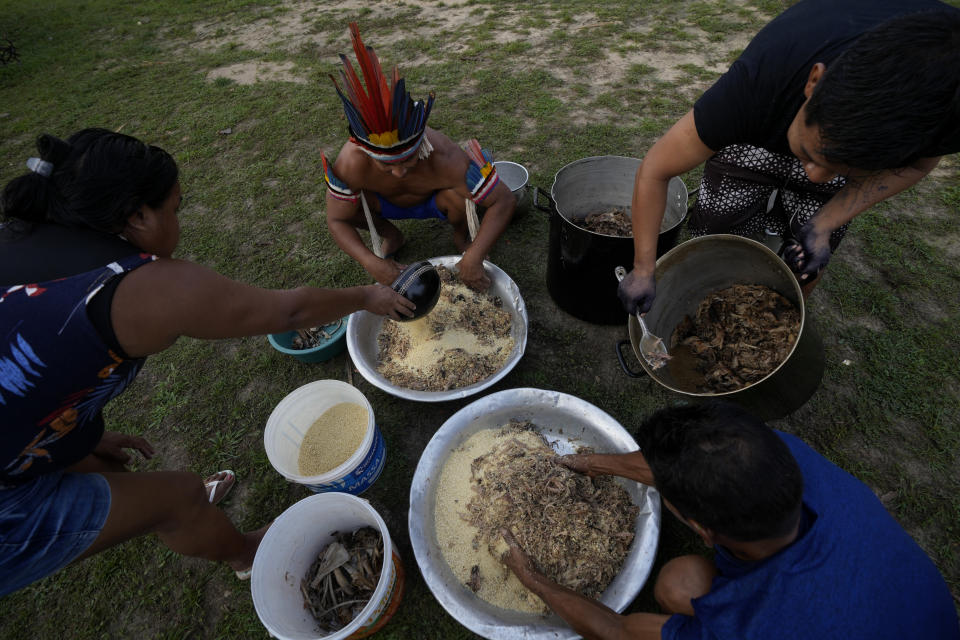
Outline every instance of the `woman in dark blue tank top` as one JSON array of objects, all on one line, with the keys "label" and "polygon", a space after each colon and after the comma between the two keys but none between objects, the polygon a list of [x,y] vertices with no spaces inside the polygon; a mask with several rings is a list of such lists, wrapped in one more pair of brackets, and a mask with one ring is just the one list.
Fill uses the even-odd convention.
[{"label": "woman in dark blue tank top", "polygon": [[45,134],[38,139],[39,156],[26,162],[31,171],[5,185],[0,201],[4,221],[0,231],[0,575],[0,597],[86,556],[137,536],[155,532],[172,551],[226,563],[239,572],[248,570],[265,528],[242,534],[207,496],[203,478],[189,472],[127,473],[125,447],[151,456],[153,448],[143,439],[105,431],[101,409],[136,377],[147,356],[169,347],[182,335],[208,339],[259,335],[324,324],[360,309],[395,318],[411,314],[411,303],[382,284],[336,290],[306,287],[289,290],[266,290],[235,282],[197,264],[171,258],[180,236],[177,210],[181,201],[177,167],[169,153],[128,136],[99,129],[86,129],[64,141]]}]

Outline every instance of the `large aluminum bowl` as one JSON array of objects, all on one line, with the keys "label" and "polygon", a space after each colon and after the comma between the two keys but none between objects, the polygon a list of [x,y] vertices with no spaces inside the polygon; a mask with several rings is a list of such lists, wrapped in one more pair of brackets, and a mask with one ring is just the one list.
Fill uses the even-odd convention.
[{"label": "large aluminum bowl", "polygon": [[[554,613],[547,616],[507,610],[488,604],[459,582],[443,558],[437,541],[435,525],[435,504],[437,484],[449,453],[477,431],[504,425],[512,419],[533,421],[560,454],[572,453],[580,446],[589,446],[601,453],[625,453],[638,450],[638,446],[626,430],[611,416],[588,402],[560,392],[528,388],[518,388],[490,394],[468,405],[449,418],[434,435],[423,451],[412,482],[409,515],[409,532],[417,563],[430,590],[448,613],[473,632],[490,639],[570,639],[580,637]],[[619,613],[635,599],[649,576],[655,558],[660,528],[660,498],[656,490],[632,481],[617,479],[641,510],[635,521],[635,536],[622,570],[601,597],[601,602]]]},{"label": "large aluminum bowl", "polygon": [[[522,357],[526,348],[528,320],[527,313],[517,285],[503,270],[485,260],[483,266],[492,283],[488,293],[501,297],[503,308],[512,315],[512,336],[515,342],[514,348],[502,368],[486,379],[468,386],[445,391],[422,391],[399,387],[391,382],[377,371],[378,357],[378,345],[377,340],[384,318],[363,310],[350,315],[347,330],[347,348],[357,370],[371,384],[391,394],[405,399],[426,402],[440,402],[468,397],[494,384],[507,375]],[[444,266],[454,271],[462,256],[443,256],[429,259],[435,266]]]}]

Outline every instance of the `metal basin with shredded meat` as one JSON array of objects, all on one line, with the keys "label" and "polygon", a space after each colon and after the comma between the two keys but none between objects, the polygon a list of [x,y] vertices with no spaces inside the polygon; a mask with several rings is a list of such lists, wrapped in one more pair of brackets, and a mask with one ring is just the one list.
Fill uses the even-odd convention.
[{"label": "metal basin with shredded meat", "polygon": [[[448,613],[473,632],[490,639],[569,639],[580,637],[553,613],[547,616],[503,609],[483,601],[458,579],[443,558],[437,542],[435,503],[440,474],[450,452],[480,430],[500,427],[514,420],[533,422],[558,453],[572,453],[584,445],[602,453],[624,453],[638,450],[635,441],[613,417],[588,402],[560,392],[521,387],[488,395],[464,407],[445,422],[426,446],[418,464],[411,487],[409,518],[409,534],[419,568],[430,590]],[[634,537],[621,570],[598,599],[618,613],[635,599],[649,576],[655,557],[660,527],[660,500],[657,490],[619,478],[618,482],[640,510],[633,523]]]},{"label": "metal basin with shredded meat", "polygon": [[[350,316],[346,334],[348,351],[357,370],[368,382],[386,392],[405,399],[426,402],[440,402],[468,397],[496,383],[508,374],[524,354],[527,338],[527,312],[518,287],[507,274],[489,261],[484,261],[484,268],[492,283],[488,292],[501,299],[504,310],[511,314],[511,330],[514,346],[502,367],[483,380],[461,387],[438,391],[419,390],[397,385],[378,371],[379,351],[378,338],[384,318],[365,311],[356,312]],[[438,267],[442,266],[455,271],[461,256],[432,257],[429,261]]]},{"label": "metal basin with shredded meat", "polygon": [[734,389],[720,390],[700,390],[703,374],[687,375],[691,367],[682,364],[675,350],[670,352],[674,356],[665,368],[654,369],[643,359],[639,344],[642,332],[635,317],[628,317],[628,329],[631,343],[640,365],[649,377],[670,391],[686,396],[701,397],[722,397],[739,404],[761,419],[774,420],[790,414],[807,402],[820,385],[825,365],[824,346],[807,312],[799,283],[789,267],[770,249],[758,241],[729,234],[713,234],[690,239],[660,257],[656,262],[657,297],[644,319],[651,332],[667,339],[686,316],[695,316],[702,301],[714,292],[738,285],[762,285],[778,293],[793,305],[799,314],[796,339],[789,340],[789,348],[777,356],[774,368]]}]

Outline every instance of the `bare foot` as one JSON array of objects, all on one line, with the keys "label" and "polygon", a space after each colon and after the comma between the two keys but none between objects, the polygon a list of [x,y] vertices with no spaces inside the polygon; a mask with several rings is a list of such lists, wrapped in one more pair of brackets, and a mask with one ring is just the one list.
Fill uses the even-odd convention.
[{"label": "bare foot", "polygon": [[471,243],[466,225],[464,224],[462,229],[455,226],[454,225],[453,236],[454,243],[459,253],[464,253],[470,245]]},{"label": "bare foot", "polygon": [[405,240],[401,231],[394,225],[386,219],[382,219],[382,224],[379,220],[376,225],[382,241],[381,248],[385,257],[391,257],[399,251],[405,244]]}]

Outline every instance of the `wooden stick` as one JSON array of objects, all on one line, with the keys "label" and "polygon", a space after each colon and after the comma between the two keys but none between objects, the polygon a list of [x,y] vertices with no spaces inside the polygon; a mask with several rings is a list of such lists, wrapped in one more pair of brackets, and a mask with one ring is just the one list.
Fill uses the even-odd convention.
[{"label": "wooden stick", "polygon": [[363,191],[361,191],[360,197],[370,233],[372,246],[374,254],[379,258],[385,258],[382,249],[381,239],[375,228],[370,210]]},{"label": "wooden stick", "polygon": [[478,232],[479,226],[479,222],[475,204],[471,199],[467,198],[465,201],[466,205],[465,207],[469,233],[471,242],[474,240]]}]

